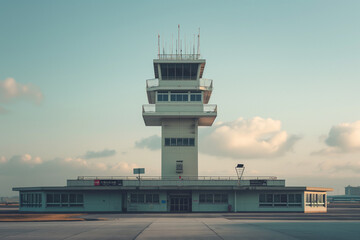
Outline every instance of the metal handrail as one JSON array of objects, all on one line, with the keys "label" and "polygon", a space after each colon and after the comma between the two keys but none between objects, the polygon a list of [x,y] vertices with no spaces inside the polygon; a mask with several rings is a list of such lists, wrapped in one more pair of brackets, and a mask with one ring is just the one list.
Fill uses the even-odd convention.
[{"label": "metal handrail", "polygon": [[[202,87],[211,89],[213,86],[213,80],[211,79],[200,78],[198,87]],[[160,82],[158,78],[153,78],[155,79],[147,79],[146,82],[146,87],[149,88],[153,88],[158,87],[160,86]]]},{"label": "metal handrail", "polygon": [[[217,105],[215,104],[204,104],[203,107],[203,113],[217,113]],[[143,114],[144,113],[155,113],[156,111],[156,104],[144,104],[142,107]],[[185,112],[199,112],[199,110],[187,110],[186,108]],[[178,110],[176,109],[172,110],[168,110],[167,112],[178,112]],[[188,103],[186,103],[182,105],[184,106],[188,106]],[[176,105],[179,106],[180,106],[180,103]]]},{"label": "metal handrail", "polygon": [[[221,181],[238,180],[238,176],[192,176],[176,177],[172,177],[150,176],[143,176],[142,175],[141,180],[152,180],[173,181],[184,180],[195,181],[210,180],[217,181]],[[99,179],[104,180],[139,180],[138,177],[134,176],[78,176],[77,180],[95,180]],[[241,178],[241,180],[277,180],[277,177],[273,176],[246,176]]]},{"label": "metal handrail", "polygon": [[200,58],[200,54],[158,54],[158,59],[165,60],[196,60]]}]

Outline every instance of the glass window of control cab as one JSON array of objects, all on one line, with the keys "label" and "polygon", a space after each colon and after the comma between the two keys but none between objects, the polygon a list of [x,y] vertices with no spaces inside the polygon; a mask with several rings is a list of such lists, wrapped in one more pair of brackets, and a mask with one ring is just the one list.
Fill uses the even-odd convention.
[{"label": "glass window of control cab", "polygon": [[161,63],[160,66],[161,70],[161,74],[162,80],[196,80],[197,78],[197,74],[199,66],[199,64],[197,63]]}]

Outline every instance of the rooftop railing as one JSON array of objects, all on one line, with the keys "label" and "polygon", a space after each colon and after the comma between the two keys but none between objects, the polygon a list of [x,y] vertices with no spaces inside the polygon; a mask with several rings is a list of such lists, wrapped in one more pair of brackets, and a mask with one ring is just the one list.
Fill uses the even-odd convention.
[{"label": "rooftop railing", "polygon": [[[215,104],[204,104],[203,107],[203,113],[216,113],[217,111],[217,105]],[[144,104],[142,107],[143,114],[144,113],[155,113],[156,111],[156,104]],[[192,110],[191,108],[189,109],[185,109],[181,112],[200,112],[197,110]],[[180,111],[176,108],[171,109],[165,111],[167,112],[178,112]],[[188,104],[184,103],[186,104],[181,105],[181,106],[185,106]],[[180,106],[179,103],[177,106]]]},{"label": "rooftop railing", "polygon": [[163,60],[196,60],[200,58],[200,54],[158,54],[158,59]]},{"label": "rooftop railing", "polygon": [[[170,177],[150,176],[141,176],[140,178],[145,181],[147,180],[170,181],[186,180],[195,181],[211,180],[212,181],[221,181],[238,180],[240,179],[236,176],[194,176],[174,177]],[[78,176],[77,180],[139,180],[138,176]],[[273,176],[246,176],[241,178],[241,180],[277,180],[277,177]]]},{"label": "rooftop railing", "polygon": [[[208,88],[212,88],[213,86],[213,80],[211,79],[207,79],[201,78],[199,81],[199,87]],[[146,87],[149,88],[159,87],[160,85],[159,79],[155,78],[157,79],[150,79],[146,80]]]}]

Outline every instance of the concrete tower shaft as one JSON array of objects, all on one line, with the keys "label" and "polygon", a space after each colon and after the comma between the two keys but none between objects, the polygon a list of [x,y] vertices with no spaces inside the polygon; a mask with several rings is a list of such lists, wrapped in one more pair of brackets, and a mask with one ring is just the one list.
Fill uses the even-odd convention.
[{"label": "concrete tower shaft", "polygon": [[193,177],[198,177],[198,126],[211,126],[217,115],[217,106],[208,104],[212,91],[213,85],[212,80],[202,78],[206,60],[200,59],[198,54],[159,54],[159,58],[153,61],[154,67],[155,79],[147,80],[147,93],[149,104],[143,106],[143,116],[146,126],[162,126],[162,138],[161,142],[162,154],[161,172],[163,178],[184,176]]}]

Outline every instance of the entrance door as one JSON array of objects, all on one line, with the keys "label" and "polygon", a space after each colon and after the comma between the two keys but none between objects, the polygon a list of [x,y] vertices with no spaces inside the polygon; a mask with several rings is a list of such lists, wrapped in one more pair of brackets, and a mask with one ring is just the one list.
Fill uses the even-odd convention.
[{"label": "entrance door", "polygon": [[191,212],[191,196],[189,195],[170,195],[170,212]]}]

